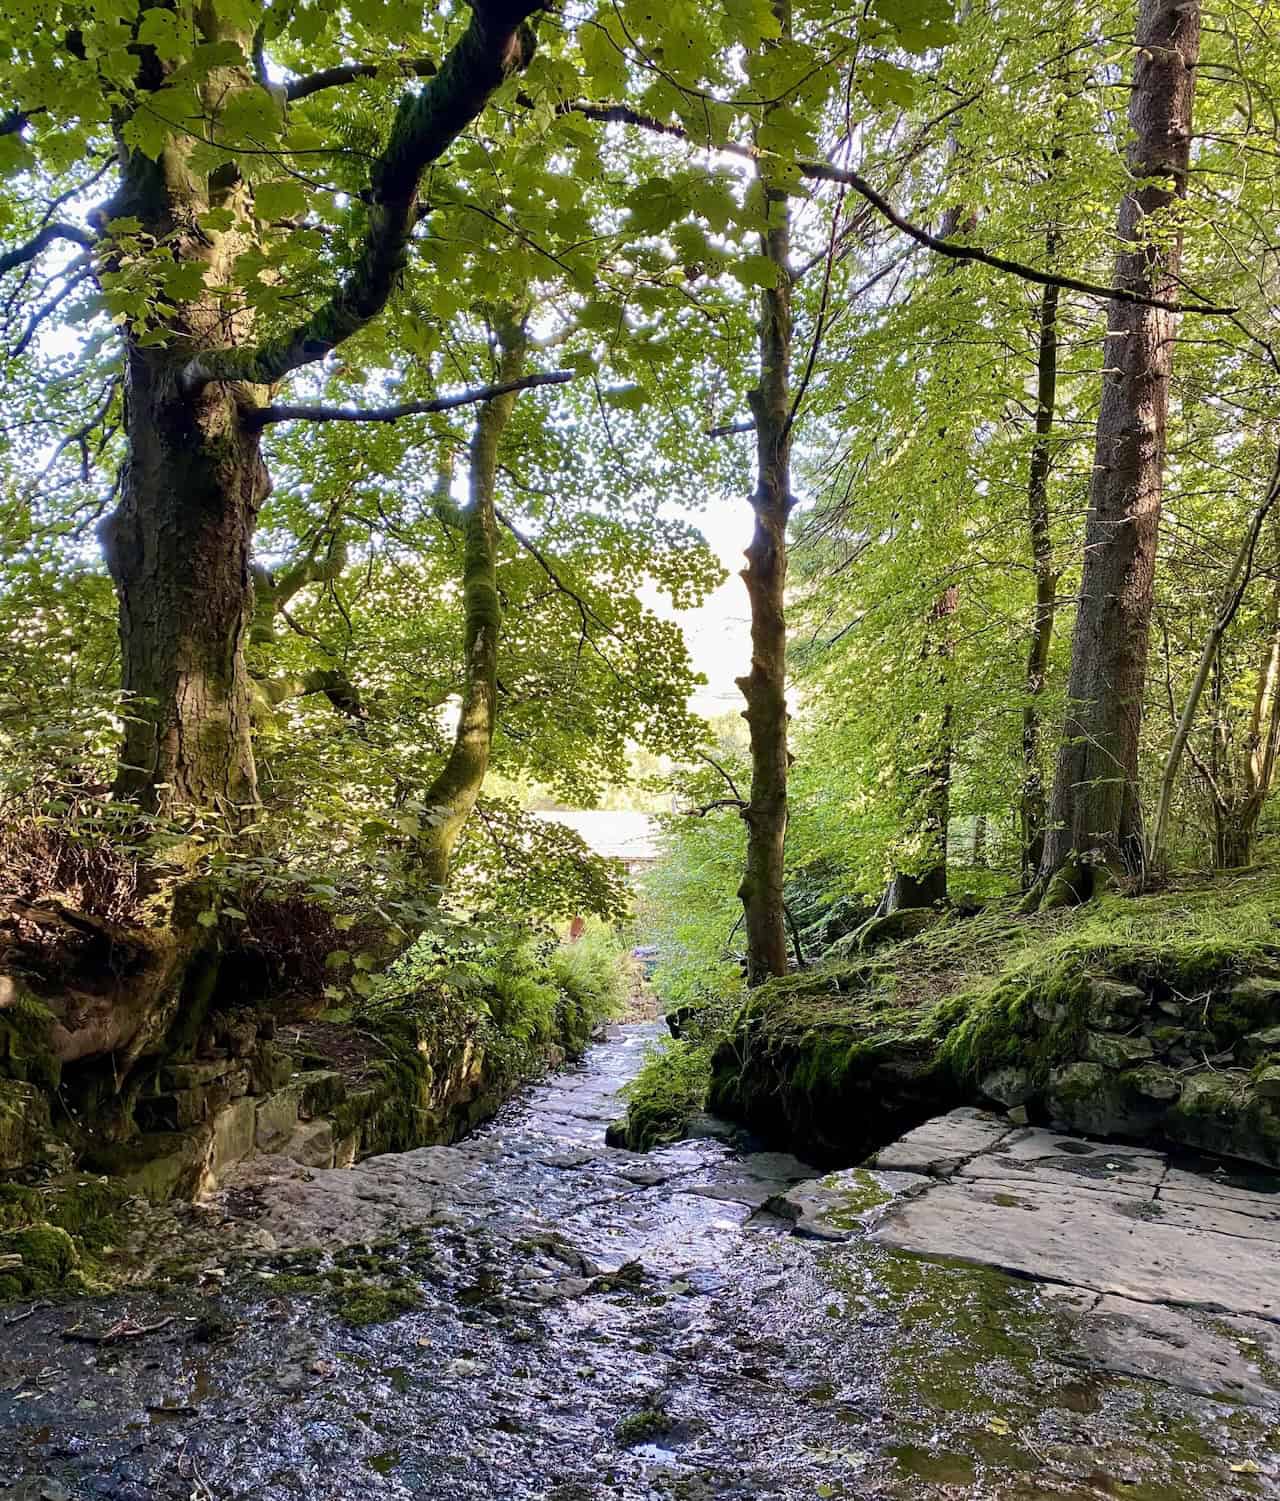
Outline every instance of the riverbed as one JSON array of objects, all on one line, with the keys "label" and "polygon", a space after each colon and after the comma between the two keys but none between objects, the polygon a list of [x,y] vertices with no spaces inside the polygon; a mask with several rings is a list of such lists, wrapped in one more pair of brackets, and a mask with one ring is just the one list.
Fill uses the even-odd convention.
[{"label": "riverbed", "polygon": [[[1274,1319],[1254,1319],[1255,1337],[1195,1309],[1177,1312],[1184,1360],[1143,1365],[1102,1351],[1071,1288],[963,1260],[915,1255],[873,1238],[907,1176],[868,1173],[839,1179],[841,1215],[823,1214],[818,1170],[708,1121],[705,1135],[641,1156],[605,1147],[605,1126],[622,1111],[618,1095],[658,1033],[650,1023],[615,1027],[577,1066],[530,1089],[466,1142],[369,1160],[342,1172],[259,1158],[203,1207],[145,1215],[131,1253],[146,1260],[151,1280],[112,1296],[0,1313],[0,1495],[58,1498],[439,1498],[443,1501],[798,1501],[802,1498],[1137,1498],[1142,1501],[1278,1495]],[[1228,1388],[1186,1343],[1191,1320],[1213,1349],[1234,1349],[1244,1375]]]}]

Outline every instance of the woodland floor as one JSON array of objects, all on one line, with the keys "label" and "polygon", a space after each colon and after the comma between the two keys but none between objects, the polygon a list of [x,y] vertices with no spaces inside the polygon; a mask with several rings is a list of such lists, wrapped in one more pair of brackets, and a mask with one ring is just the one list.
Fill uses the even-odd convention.
[{"label": "woodland floor", "polygon": [[604,1147],[604,1131],[658,1026],[650,1021],[617,1028],[577,1068],[536,1087],[465,1143],[370,1159],[348,1171],[310,1171],[259,1158],[209,1204],[140,1221],[129,1254],[149,1263],[151,1281],[110,1297],[7,1310],[0,1332],[0,1496],[155,1498],[512,1498],[545,1501],[851,1498],[1138,1498],[1144,1501],[1279,1495],[1280,1180],[1232,1175],[1134,1148],[1103,1148],[959,1111],[883,1152],[881,1168],[827,1176],[723,1132],[639,1156]]}]

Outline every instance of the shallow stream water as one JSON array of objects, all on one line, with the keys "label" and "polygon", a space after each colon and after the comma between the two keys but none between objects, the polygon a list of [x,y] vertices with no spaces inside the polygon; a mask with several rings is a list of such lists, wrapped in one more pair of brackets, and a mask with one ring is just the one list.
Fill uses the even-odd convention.
[{"label": "shallow stream water", "polygon": [[[842,1245],[801,1238],[767,1204],[815,1169],[723,1133],[638,1156],[605,1148],[604,1131],[657,1026],[619,1026],[576,1067],[531,1089],[466,1143],[370,1160],[345,1173],[261,1164],[203,1209],[148,1221],[141,1234],[172,1278],[110,1297],[9,1312],[0,1332],[0,1495],[58,1498],[439,1498],[443,1501],[745,1501],[749,1498],[1136,1498],[1140,1501],[1272,1495],[1276,1413],[1096,1370],[1074,1336],[1071,1315],[1049,1289],[974,1267],[921,1260],[857,1239]],[[350,1327],[351,1294],[365,1284],[394,1290],[408,1308],[388,1321]],[[867,1209],[883,1195],[868,1174]]]}]

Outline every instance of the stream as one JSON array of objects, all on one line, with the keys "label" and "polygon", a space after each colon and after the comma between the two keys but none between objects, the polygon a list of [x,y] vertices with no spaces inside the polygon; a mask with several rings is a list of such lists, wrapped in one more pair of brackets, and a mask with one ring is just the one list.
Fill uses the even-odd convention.
[{"label": "stream", "polygon": [[[817,1171],[785,1154],[754,1149],[727,1129],[639,1156],[605,1147],[604,1131],[658,1026],[616,1026],[577,1066],[530,1089],[466,1142],[367,1160],[350,1170],[309,1170],[259,1158],[205,1205],[151,1214],[137,1234],[155,1278],[113,1296],[10,1311],[0,1333],[0,1498],[138,1498],[439,1498],[443,1501],[746,1501],[752,1498],[1136,1498],[1140,1501],[1275,1495],[1276,1408],[1099,1368],[1075,1335],[1071,1310],[1049,1287],[966,1264],[922,1259],[857,1237],[841,1244],[796,1234],[794,1221],[765,1207]],[[370,1291],[400,1305],[397,1317],[353,1326],[346,1318],[368,1312]],[[890,1195],[866,1173],[866,1204],[849,1206],[856,1219]]]}]

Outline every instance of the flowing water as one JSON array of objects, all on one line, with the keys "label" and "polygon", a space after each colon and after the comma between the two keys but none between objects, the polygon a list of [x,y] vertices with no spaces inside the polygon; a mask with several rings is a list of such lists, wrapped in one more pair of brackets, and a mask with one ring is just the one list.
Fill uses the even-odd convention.
[{"label": "flowing water", "polygon": [[[976,1268],[917,1260],[858,1239],[839,1246],[803,1238],[765,1206],[813,1169],[722,1133],[637,1156],[604,1147],[604,1130],[657,1027],[617,1027],[579,1066],[530,1090],[466,1143],[370,1160],[345,1173],[257,1167],[205,1209],[147,1222],[151,1255],[192,1275],[96,1300],[11,1312],[0,1332],[0,1496],[155,1498],[439,1498],[443,1501],[745,1501],[749,1498],[1137,1498],[1141,1501],[1271,1495],[1275,1413],[1095,1370],[1076,1345],[1070,1318],[1046,1289]],[[353,1327],[345,1318],[369,1313],[371,1293],[402,1305],[397,1317]],[[868,1174],[866,1209],[884,1196]]]}]

